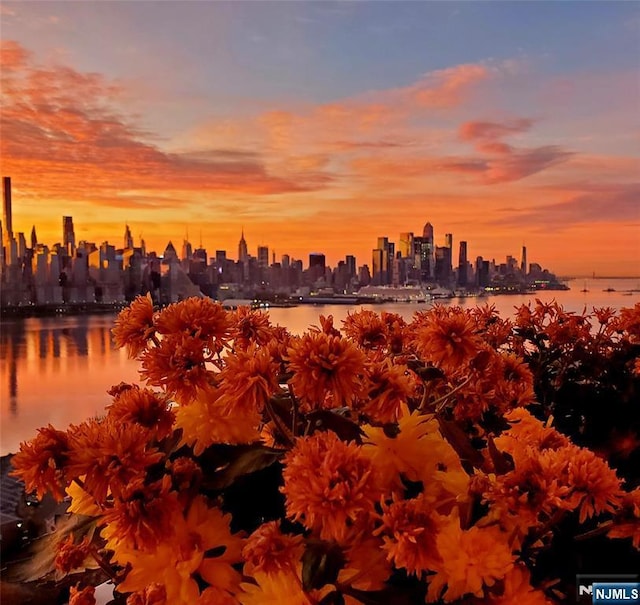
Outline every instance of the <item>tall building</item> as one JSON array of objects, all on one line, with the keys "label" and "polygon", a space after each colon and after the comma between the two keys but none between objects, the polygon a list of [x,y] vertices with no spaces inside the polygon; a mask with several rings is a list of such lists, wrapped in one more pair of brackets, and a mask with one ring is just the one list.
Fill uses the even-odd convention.
[{"label": "tall building", "polygon": [[125,225],[124,244],[124,249],[132,249],[134,248],[134,244],[132,234],[129,225],[127,225],[129,224]]},{"label": "tall building", "polygon": [[33,225],[32,228],[31,235],[30,240],[31,238],[31,248],[35,250],[38,244],[36,230],[35,225]]},{"label": "tall building", "polygon": [[411,232],[404,232],[400,233],[399,246],[399,250],[402,258],[413,258],[413,244],[414,234]]},{"label": "tall building", "polygon": [[459,253],[458,274],[458,285],[465,287],[467,284],[467,265],[468,261],[467,256],[467,241],[460,241]]},{"label": "tall building", "polygon": [[246,265],[248,258],[248,249],[243,230],[242,229],[241,238],[238,247],[238,260]]},{"label": "tall building", "polygon": [[12,207],[11,184],[11,177],[5,176],[3,179],[3,208],[2,223],[5,230],[3,234],[3,242],[6,246],[7,241],[13,239],[12,222]]},{"label": "tall building", "polygon": [[72,217],[68,216],[63,216],[63,245],[68,255],[72,256],[75,252],[76,245],[75,240],[75,235]]},{"label": "tall building", "polygon": [[520,269],[523,276],[526,276],[527,272],[527,251],[526,246],[523,245],[522,248],[521,264]]},{"label": "tall building", "polygon": [[269,250],[268,246],[258,246],[257,251],[257,257],[258,267],[262,269],[267,269],[269,266]]},{"label": "tall building", "polygon": [[325,255],[321,253],[310,253],[309,256],[309,277],[311,282],[315,282],[315,281],[324,277],[326,269],[326,262]]},{"label": "tall building", "polygon": [[421,269],[423,281],[429,281],[435,279],[435,254],[434,231],[432,224],[428,221],[423,228],[421,259]]}]

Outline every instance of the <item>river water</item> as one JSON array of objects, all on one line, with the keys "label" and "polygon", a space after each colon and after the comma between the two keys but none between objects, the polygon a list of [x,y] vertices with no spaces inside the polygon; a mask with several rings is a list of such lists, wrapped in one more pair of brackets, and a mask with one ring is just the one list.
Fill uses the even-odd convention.
[{"label": "river water", "polygon": [[[55,317],[2,320],[0,324],[0,455],[16,451],[20,442],[32,438],[38,428],[49,423],[60,429],[100,414],[110,399],[106,392],[114,383],[137,381],[138,363],[127,358],[126,352],[115,348],[111,342],[110,333],[114,315],[84,315],[72,317]],[[441,300],[441,304],[467,307],[487,303],[494,305],[503,317],[511,317],[515,307],[532,301],[537,297],[546,301],[554,299],[567,310],[576,312],[591,311],[593,307],[631,307],[640,301],[640,278],[620,279],[577,280],[570,282],[571,290],[565,291],[541,292],[534,294]],[[301,333],[310,325],[319,325],[319,315],[333,315],[337,328],[348,313],[360,308],[397,312],[409,321],[415,311],[425,309],[429,305],[400,303],[357,307],[330,305],[270,309],[272,323],[285,326],[294,333]]]}]

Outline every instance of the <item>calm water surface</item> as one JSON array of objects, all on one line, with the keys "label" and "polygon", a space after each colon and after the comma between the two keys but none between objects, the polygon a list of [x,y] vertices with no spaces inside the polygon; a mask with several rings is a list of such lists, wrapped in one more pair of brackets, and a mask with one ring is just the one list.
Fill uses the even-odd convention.
[{"label": "calm water surface", "polygon": [[[124,350],[116,349],[111,342],[110,333],[114,315],[38,318],[4,321],[0,325],[0,455],[16,451],[20,442],[32,438],[38,428],[49,423],[63,430],[71,423],[78,423],[92,416],[100,415],[110,399],[106,390],[121,381],[130,382],[137,380],[138,363],[128,359]],[[571,291],[539,292],[538,297],[544,300],[554,299],[569,311],[580,312],[597,307],[610,306],[615,308],[630,307],[640,301],[640,278],[620,280],[577,280],[570,283]],[[273,323],[285,326],[294,333],[302,333],[309,325],[319,325],[319,315],[333,315],[337,327],[354,307],[326,305],[271,309],[270,314]],[[534,300],[533,294],[444,300],[442,304],[468,307],[487,302],[494,305],[503,317],[512,316],[515,307]],[[415,311],[428,308],[421,304],[387,304],[360,307],[399,313],[409,321]],[[607,287],[616,290],[607,293]]]}]

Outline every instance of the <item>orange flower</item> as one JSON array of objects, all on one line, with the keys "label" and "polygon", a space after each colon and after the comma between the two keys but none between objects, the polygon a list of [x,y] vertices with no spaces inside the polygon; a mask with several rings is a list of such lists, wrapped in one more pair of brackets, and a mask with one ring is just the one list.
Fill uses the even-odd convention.
[{"label": "orange flower", "polygon": [[231,323],[231,319],[220,303],[215,302],[208,298],[200,298],[192,297],[180,302],[170,305],[160,312],[155,320],[158,332],[164,335],[175,335],[182,334],[203,341],[211,353],[221,351],[229,338]]},{"label": "orange flower", "polygon": [[258,310],[254,310],[247,306],[241,306],[231,314],[232,329],[231,333],[234,349],[246,349],[252,344],[262,346],[266,345],[275,335],[274,330],[270,322],[268,313]]},{"label": "orange flower", "polygon": [[96,605],[95,595],[95,587],[89,586],[79,590],[78,585],[70,587],[69,601],[69,605]]},{"label": "orange flower", "polygon": [[298,535],[282,534],[278,522],[272,521],[262,525],[250,535],[243,549],[242,554],[245,562],[244,573],[251,576],[256,572],[263,572],[270,575],[286,569],[295,573],[303,554],[304,548],[303,537]]},{"label": "orange flower", "polygon": [[572,499],[579,507],[579,521],[582,523],[593,516],[608,512],[614,512],[619,506],[622,500],[621,481],[617,476],[615,471],[609,467],[608,463],[594,454],[591,450],[574,446],[569,446],[557,451],[565,455],[567,474],[567,483],[573,489]]},{"label": "orange flower", "polygon": [[209,508],[204,498],[200,495],[192,503],[187,514],[174,519],[175,531],[171,540],[162,542],[152,551],[140,552],[123,547],[115,550],[114,559],[123,566],[130,565],[130,570],[124,581],[117,586],[119,592],[142,591],[154,582],[165,587],[168,602],[172,605],[192,605],[197,602],[200,595],[197,577],[206,583],[232,595],[239,589],[240,575],[232,566],[241,561],[242,539],[230,533],[230,515],[224,514],[217,508]]},{"label": "orange flower", "polygon": [[41,499],[49,491],[57,501],[62,501],[65,495],[64,491],[68,483],[67,477],[67,467],[70,455],[70,445],[67,433],[57,430],[50,424],[46,427],[38,429],[38,434],[32,441],[20,443],[20,450],[10,461],[14,469],[11,474],[21,479],[25,484],[26,492],[36,491],[38,498]]},{"label": "orange flower", "polygon": [[390,505],[383,505],[382,516],[382,526],[373,533],[382,535],[384,543],[383,548],[386,552],[388,560],[392,561],[396,568],[404,568],[409,573],[419,577],[425,572],[439,568],[441,564],[440,556],[436,547],[436,538],[441,524],[437,517],[430,514],[430,506],[421,495],[416,498],[408,500],[393,501]]},{"label": "orange flower", "polygon": [[530,572],[524,564],[520,563],[513,566],[511,571],[507,573],[503,580],[503,589],[499,595],[492,592],[485,605],[512,605],[516,603],[519,605],[551,605],[552,602],[548,599],[543,592],[532,587],[530,581]]},{"label": "orange flower", "polygon": [[275,573],[267,574],[263,572],[256,572],[253,576],[253,583],[245,582],[241,584],[242,591],[236,596],[242,605],[318,605],[323,595],[331,590],[317,591],[312,591],[309,595],[303,590],[301,580],[295,575],[288,571],[282,571]]},{"label": "orange flower", "polygon": [[480,349],[482,342],[475,332],[474,322],[463,310],[454,308],[446,311],[436,308],[424,316],[417,326],[414,341],[417,350],[424,360],[432,362],[446,371],[455,371],[459,366],[469,362]]},{"label": "orange flower", "polygon": [[386,325],[387,341],[387,348],[390,353],[397,355],[403,352],[407,330],[407,323],[399,314],[386,312],[384,310],[381,314],[381,321]]},{"label": "orange flower", "polygon": [[317,332],[309,332],[294,341],[289,349],[288,368],[294,374],[290,381],[296,394],[301,400],[303,411],[327,407],[326,395],[332,395],[328,405],[337,407],[352,405],[355,399],[366,397],[367,387],[365,379],[365,356],[358,348],[346,339]]},{"label": "orange flower", "polygon": [[221,393],[220,402],[223,408],[223,413],[235,416],[241,416],[245,414],[254,414],[263,410],[265,402],[278,390],[278,366],[275,362],[266,348],[258,348],[254,343],[245,348],[225,357],[225,366],[218,375]]},{"label": "orange flower", "polygon": [[67,574],[74,570],[83,567],[86,559],[90,554],[90,540],[86,537],[79,543],[75,543],[73,534],[70,534],[67,539],[58,543],[55,561],[55,568],[62,573]]},{"label": "orange flower", "polygon": [[128,596],[125,605],[167,605],[166,594],[166,590],[164,586],[156,583],[155,582],[141,591],[134,592]]},{"label": "orange flower", "polygon": [[330,336],[341,336],[340,332],[334,327],[333,318],[332,314],[326,317],[323,315],[319,315],[320,326],[312,326],[310,330],[324,333]]},{"label": "orange flower", "polygon": [[619,513],[615,519],[615,523],[612,529],[608,533],[609,538],[631,538],[633,546],[640,551],[640,488],[637,488],[632,491],[624,494],[622,503]]},{"label": "orange flower", "polygon": [[378,314],[372,311],[364,309],[353,313],[349,312],[346,319],[343,322],[343,330],[345,334],[363,348],[373,350],[382,348],[386,345],[387,339],[387,327],[385,323]]},{"label": "orange flower", "polygon": [[[507,535],[496,526],[481,528],[474,526],[466,530],[461,529],[457,514],[451,516],[441,528],[436,537],[436,545],[442,561],[435,576],[431,577],[428,589],[427,602],[436,602],[440,597],[448,603],[470,593],[479,598],[484,596],[484,587],[491,587],[499,580],[503,579],[512,568],[516,558],[507,542]],[[442,590],[446,585],[446,591],[442,595]]]},{"label": "orange flower", "polygon": [[205,363],[210,360],[205,354],[202,341],[190,335],[176,334],[164,338],[157,347],[146,350],[142,356],[142,369],[140,373],[142,379],[147,380],[149,384],[164,388],[169,394],[173,394],[181,404],[189,404],[197,395],[198,391],[208,387],[214,375],[207,368]]},{"label": "orange flower", "polygon": [[149,293],[145,296],[139,296],[132,302],[130,306],[122,310],[117,317],[112,332],[114,343],[120,348],[126,346],[128,350],[128,355],[132,358],[136,357],[147,347],[148,341],[155,333],[153,303]]},{"label": "orange flower", "polygon": [[299,438],[293,448],[284,458],[285,467],[283,473],[284,485],[280,490],[285,494],[287,515],[312,530],[317,531],[322,539],[344,541],[352,527],[361,524],[367,520],[380,496],[370,460],[364,456],[359,445],[340,441],[334,432],[322,432],[309,437]]},{"label": "orange flower", "polygon": [[258,441],[260,436],[258,428],[261,422],[261,416],[255,411],[241,415],[230,416],[224,412],[224,403],[219,400],[222,391],[211,389],[199,391],[196,399],[189,406],[179,406],[176,415],[175,428],[183,430],[182,444],[192,446],[194,455],[199,456],[209,446],[215,443],[241,444]]},{"label": "orange flower", "polygon": [[103,422],[91,420],[71,429],[70,440],[73,452],[69,467],[69,475],[75,477],[86,475],[84,482],[85,488],[95,499],[98,504],[104,503],[109,489],[118,497],[134,477],[144,475],[148,467],[162,459],[163,454],[155,448],[148,445],[149,432],[139,425],[130,423],[122,424],[106,418]]},{"label": "orange flower", "polygon": [[174,519],[182,513],[182,507],[178,500],[178,495],[175,491],[171,491],[171,478],[168,474],[161,479],[150,484],[139,478],[132,480],[122,491],[121,496],[114,501],[113,506],[106,510],[100,522],[111,526],[115,541],[121,541],[131,548],[136,548],[140,550],[152,550],[161,542],[171,537],[174,530]]},{"label": "orange flower", "polygon": [[635,304],[633,308],[621,308],[616,324],[616,329],[620,332],[632,343],[640,343],[640,302]]},{"label": "orange flower", "polygon": [[533,375],[522,359],[512,354],[503,354],[498,357],[500,361],[500,380],[497,381],[496,390],[497,397],[500,401],[499,409],[505,410],[520,406],[525,406],[533,402],[535,399],[533,380]]},{"label": "orange flower", "polygon": [[566,437],[550,426],[550,421],[545,425],[524,408],[516,408],[505,413],[504,418],[511,424],[510,428],[494,440],[495,444],[500,450],[513,454],[518,447],[532,446],[538,450],[555,449],[566,446],[571,442]]},{"label": "orange flower", "polygon": [[397,421],[401,405],[411,397],[415,395],[416,385],[414,376],[405,365],[393,364],[389,358],[381,362],[373,362],[369,367],[369,378],[371,385],[368,398],[361,411],[374,421],[382,423],[389,423]]},{"label": "orange flower", "polygon": [[175,419],[175,413],[170,409],[168,397],[163,393],[158,393],[148,389],[141,389],[136,385],[126,385],[128,389],[120,386],[112,404],[107,407],[108,415],[116,423],[125,423],[130,422],[138,424],[147,429],[154,438],[158,440],[168,436],[171,432],[173,423]]},{"label": "orange flower", "polygon": [[383,548],[382,538],[364,535],[359,537],[345,551],[346,562],[344,567],[339,573],[337,583],[355,588],[359,590],[370,591],[382,590],[385,586],[385,582],[392,573],[392,567]]}]

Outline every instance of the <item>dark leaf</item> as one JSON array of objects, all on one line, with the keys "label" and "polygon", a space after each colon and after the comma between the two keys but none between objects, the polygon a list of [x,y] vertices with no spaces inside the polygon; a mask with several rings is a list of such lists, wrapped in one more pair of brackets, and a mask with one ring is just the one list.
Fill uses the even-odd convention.
[{"label": "dark leaf", "polygon": [[346,417],[330,410],[317,410],[306,415],[306,419],[311,423],[312,432],[326,430],[331,430],[336,433],[339,438],[344,441],[356,441],[359,445],[362,441],[363,432],[357,423]]},{"label": "dark leaf", "polygon": [[484,461],[482,454],[474,447],[468,435],[459,425],[456,421],[450,421],[438,416],[438,420],[440,431],[445,439],[449,442],[459,456],[462,462],[466,462],[476,468],[480,468]]},{"label": "dark leaf", "polygon": [[425,367],[421,367],[414,370],[418,377],[425,382],[430,382],[436,380],[445,378],[444,373],[439,368],[432,366],[427,366]]},{"label": "dark leaf", "polygon": [[277,461],[284,455],[284,451],[263,446],[258,444],[243,446],[236,446],[229,454],[227,460],[227,464],[217,472],[210,474],[208,478],[204,480],[203,485],[206,489],[221,490],[231,485],[240,477],[260,470],[270,466]]},{"label": "dark leaf", "polygon": [[302,573],[303,587],[306,591],[318,588],[336,581],[339,573],[345,562],[345,558],[341,548],[335,545],[320,541],[313,541],[307,543],[302,559]]},{"label": "dark leaf", "polygon": [[336,591],[332,591],[324,597],[318,602],[318,605],[344,605],[345,601],[343,596],[340,592]]},{"label": "dark leaf", "polygon": [[495,445],[493,437],[489,436],[487,445],[489,453],[494,466],[495,472],[498,475],[506,474],[514,469],[514,462],[512,457],[508,453],[499,451]]}]

